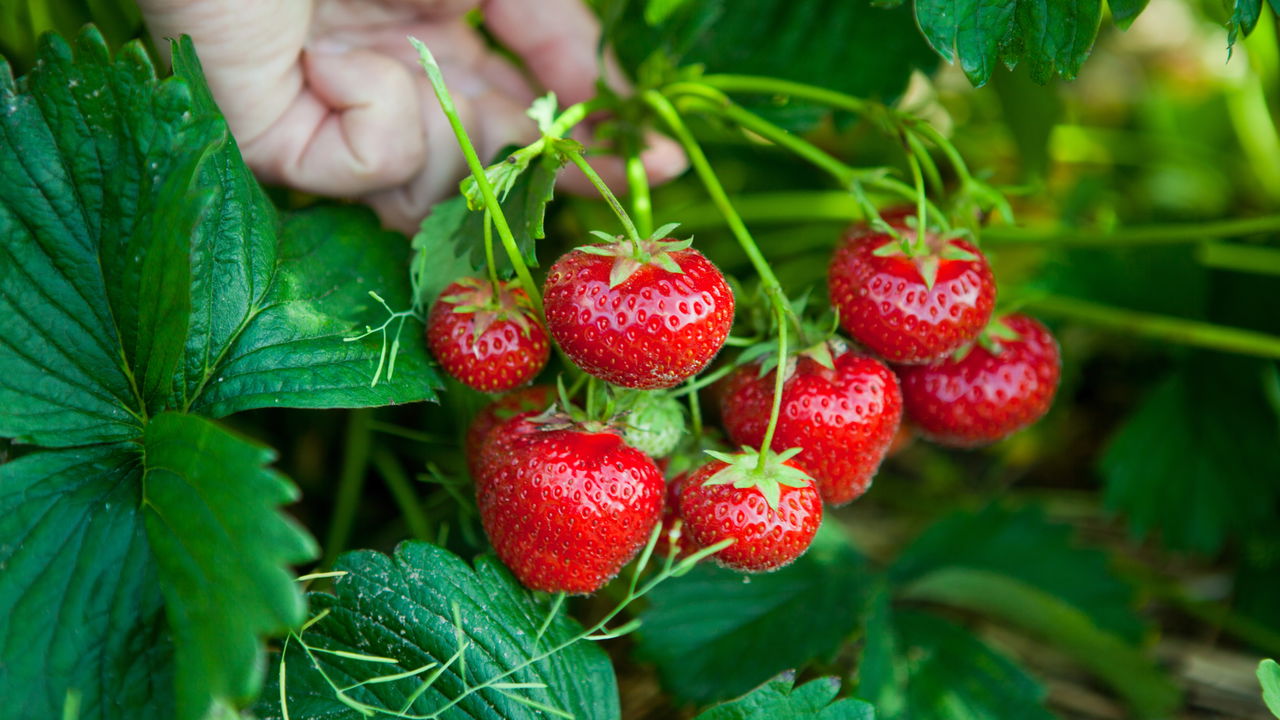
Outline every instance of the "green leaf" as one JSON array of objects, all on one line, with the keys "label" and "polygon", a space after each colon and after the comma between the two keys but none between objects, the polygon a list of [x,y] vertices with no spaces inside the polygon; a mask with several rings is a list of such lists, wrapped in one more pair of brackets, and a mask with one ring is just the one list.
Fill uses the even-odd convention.
[{"label": "green leaf", "polygon": [[894,585],[904,586],[941,571],[960,568],[1004,575],[1057,598],[1082,612],[1100,629],[1134,643],[1146,636],[1146,624],[1135,614],[1133,589],[1111,573],[1107,557],[1101,551],[1082,547],[1075,541],[1071,527],[1048,522],[1041,511],[1033,507],[1018,510],[992,505],[975,512],[960,511],[947,516],[932,525],[904,550],[889,570]]},{"label": "green leaf", "polygon": [[1262,0],[1234,0],[1232,14],[1228,22],[1228,57],[1238,37],[1247,36],[1252,32],[1258,21],[1262,11]]},{"label": "green leaf", "polygon": [[142,480],[146,528],[177,649],[177,718],[196,720],[203,718],[212,699],[242,704],[258,694],[263,653],[259,637],[299,625],[304,620],[305,604],[287,565],[313,559],[318,553],[308,534],[278,512],[277,506],[297,500],[297,491],[285,478],[262,467],[274,456],[268,449],[247,443],[204,419],[168,412],[151,419],[144,439],[145,473]]},{"label": "green leaf", "polygon": [[905,599],[943,604],[1002,621],[1031,634],[1074,659],[1106,683],[1130,705],[1136,718],[1166,718],[1180,703],[1179,693],[1168,677],[1140,652],[1119,637],[1099,628],[1087,614],[1055,595],[1016,579],[989,571],[956,568],[935,571],[904,588],[902,595]]},{"label": "green leaf", "polygon": [[[290,640],[283,673],[271,672],[271,686],[255,710],[262,719],[283,718],[277,678],[283,676],[290,718],[361,718],[361,714],[339,699],[321,671],[341,687],[365,683],[345,693],[354,701],[399,711],[419,690],[423,690],[409,711],[419,714],[435,712],[456,699],[457,703],[442,718],[547,718],[531,701],[585,718],[609,720],[620,716],[616,682],[608,657],[593,643],[584,640],[531,665],[527,661],[574,637],[582,629],[560,611],[539,638],[539,631],[551,607],[522,588],[496,560],[482,556],[474,568],[442,548],[420,542],[406,542],[391,557],[371,551],[347,553],[336,568],[347,573],[336,581],[334,595],[311,594],[313,610],[328,613],[300,636],[313,651],[308,654],[296,637]],[[545,684],[545,688],[488,689],[468,691],[513,669],[500,682]],[[368,682],[433,664],[447,665],[426,689],[423,681],[440,667],[385,682]],[[394,659],[394,663],[370,662],[334,651]],[[452,661],[462,642],[467,645],[460,658]]]},{"label": "green leaf", "polygon": [[412,241],[413,257],[411,267],[412,285],[414,289],[414,307],[422,310],[429,307],[449,284],[463,277],[472,275],[483,267],[472,265],[472,248],[461,233],[470,213],[465,196],[458,195],[434,206],[431,212],[422,222]]},{"label": "green leaf", "polygon": [[1256,672],[1262,690],[1263,700],[1271,713],[1280,719],[1280,667],[1275,660],[1265,659],[1259,665]]},{"label": "green leaf", "polygon": [[[749,4],[727,0],[688,0],[656,27],[647,25],[640,16],[639,3],[631,3],[628,18],[616,24],[610,41],[627,67],[636,68],[657,51],[684,66],[703,65],[708,73],[728,73],[770,76],[805,82],[859,96],[892,101],[904,91],[914,68],[931,71],[937,60],[918,33],[909,8],[887,9],[876,7],[868,0],[814,0],[798,3],[787,0],[758,0]],[[809,128],[827,114],[827,110],[803,103],[743,97],[742,101],[792,129]]]},{"label": "green leaf", "polygon": [[878,720],[984,720],[988,718],[1017,718],[1021,720],[1048,720],[1054,717],[1043,706],[1045,692],[1038,682],[1015,663],[993,650],[963,627],[930,614],[914,610],[889,611],[887,603],[882,603],[866,629],[867,638],[859,668],[859,694],[874,703]]},{"label": "green leaf", "polygon": [[811,660],[831,657],[860,623],[870,570],[836,530],[825,524],[810,550],[793,564],[773,573],[746,576],[704,564],[682,578],[663,583],[650,594],[651,605],[643,615],[637,650],[640,657],[656,664],[664,687],[683,702],[709,702],[744,693],[785,669],[798,668]]},{"label": "green leaf", "polygon": [[[948,61],[958,60],[967,77],[976,86],[984,85],[1000,62],[1011,66],[1024,61],[1037,82],[1044,83],[1056,74],[1067,80],[1073,79],[1090,52],[1098,32],[1102,14],[1102,0],[916,0],[915,11],[919,26],[931,45]],[[1135,3],[1130,3],[1124,10],[1136,13]]]},{"label": "green leaf", "polygon": [[1108,5],[1111,11],[1113,20],[1120,29],[1126,30],[1146,7],[1150,0],[1108,0]]},{"label": "green leaf", "polygon": [[690,0],[647,0],[644,11],[645,21],[650,25],[657,25],[663,22],[673,13]]},{"label": "green leaf", "polygon": [[1268,518],[1280,495],[1280,455],[1276,451],[1280,423],[1263,396],[1264,363],[1226,356],[1197,356],[1157,386],[1113,436],[1101,462],[1101,472],[1106,481],[1105,499],[1109,508],[1124,513],[1136,535],[1158,532],[1165,547],[1214,553],[1230,538],[1245,537]]},{"label": "green leaf", "polygon": [[191,109],[190,91],[179,82],[158,83],[145,51],[135,42],[111,60],[100,35],[90,27],[77,39],[74,59],[69,45],[56,35],[45,36],[36,69],[16,83],[0,59],[0,408],[0,434],[49,447],[126,439],[139,435],[144,391],[150,400],[176,360],[175,354],[152,341],[151,334],[168,332],[185,316],[170,284],[157,287],[157,278],[172,270],[182,250],[169,247],[186,241],[208,197],[191,195],[197,158],[217,136],[216,125],[186,117]]},{"label": "green leaf", "polygon": [[841,685],[838,677],[821,677],[794,689],[794,673],[786,672],[772,679],[744,696],[708,709],[696,716],[695,720],[873,720],[875,716],[873,707],[865,702],[849,698],[835,700]]},{"label": "green leaf", "polygon": [[59,718],[68,692],[80,693],[83,720],[103,718],[173,719],[173,646],[164,617],[163,600],[156,581],[157,569],[147,543],[140,506],[141,457],[131,443],[35,453],[0,466],[0,690],[6,716],[17,718]]},{"label": "green leaf", "polygon": [[[411,318],[404,322],[394,375],[370,387],[384,339],[377,333],[357,342],[343,342],[367,326],[377,327],[389,318],[385,309],[367,293],[376,291],[392,308],[408,310],[412,302],[404,270],[409,259],[402,235],[380,230],[372,212],[357,207],[325,207],[290,215],[282,226],[279,247],[280,262],[262,308],[256,311],[215,368],[191,410],[216,417],[258,407],[362,407],[433,399],[442,382],[429,364],[421,321]],[[389,326],[389,336],[395,336],[398,320]]]}]

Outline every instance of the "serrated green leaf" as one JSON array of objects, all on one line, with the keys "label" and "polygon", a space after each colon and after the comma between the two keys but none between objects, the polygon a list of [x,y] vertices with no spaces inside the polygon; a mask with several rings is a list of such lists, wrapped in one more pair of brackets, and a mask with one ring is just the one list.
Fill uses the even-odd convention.
[{"label": "serrated green leaf", "polygon": [[176,646],[177,716],[182,720],[201,720],[214,699],[241,704],[257,696],[264,650],[259,639],[301,624],[306,607],[288,565],[312,559],[318,554],[309,534],[279,513],[278,506],[297,499],[297,491],[285,478],[262,467],[274,455],[265,448],[248,443],[195,416],[165,413],[150,420],[143,443],[145,462],[142,503],[147,533]]},{"label": "serrated green leaf", "polygon": [[412,241],[413,257],[411,265],[411,279],[414,292],[414,306],[424,312],[448,285],[463,277],[472,275],[481,268],[473,265],[470,244],[459,244],[460,233],[470,214],[465,198],[459,195],[437,204],[422,222]]},{"label": "serrated green leaf", "polygon": [[1258,21],[1262,11],[1262,0],[1234,0],[1232,12],[1228,22],[1228,57],[1238,37],[1246,37],[1252,32]]},{"label": "serrated green leaf", "polygon": [[384,376],[371,388],[383,340],[377,333],[357,342],[342,341],[367,326],[378,327],[388,316],[385,308],[367,293],[373,289],[394,309],[407,310],[412,302],[404,271],[408,254],[402,235],[380,230],[376,218],[366,209],[353,207],[323,207],[290,215],[282,226],[279,244],[280,262],[263,308],[256,313],[225,353],[191,410],[216,417],[243,410],[264,407],[364,407],[432,399],[442,384],[427,355],[422,324],[412,317],[405,322],[393,377]]},{"label": "serrated green leaf", "polygon": [[794,687],[794,673],[788,672],[774,678],[742,697],[710,708],[696,716],[694,720],[875,720],[874,708],[869,704],[852,698],[836,699],[841,683],[838,677],[824,677],[815,679],[799,687]]},{"label": "serrated green leaf", "polygon": [[903,590],[902,597],[909,600],[939,603],[1002,621],[1031,634],[1074,659],[1107,684],[1130,705],[1136,718],[1166,718],[1180,703],[1179,693],[1169,678],[1139,651],[1117,636],[1100,629],[1087,614],[1052,594],[1002,574],[964,568],[953,568],[936,571],[914,582]]},{"label": "serrated green leaf", "polygon": [[1121,30],[1127,30],[1140,13],[1146,8],[1149,0],[1108,0],[1108,5],[1111,11],[1112,19]]},{"label": "serrated green leaf", "polygon": [[935,572],[950,568],[959,568],[1003,574],[1060,599],[1085,613],[1099,628],[1135,643],[1146,635],[1146,625],[1134,612],[1134,590],[1111,574],[1106,556],[1098,550],[1082,547],[1075,541],[1071,527],[1048,522],[1041,511],[1033,507],[1014,511],[995,504],[974,512],[962,511],[949,515],[932,525],[904,550],[888,571],[895,585],[907,585]]},{"label": "serrated green leaf", "polygon": [[1102,12],[1101,0],[918,0],[915,5],[916,17],[922,31],[934,49],[948,61],[959,61],[962,70],[975,86],[983,86],[1001,62],[1012,65],[1025,61],[1036,82],[1044,83],[1056,74],[1067,80],[1073,79],[1090,51],[1099,29]]},{"label": "serrated green leaf", "polygon": [[1157,386],[1113,436],[1099,466],[1106,483],[1105,498],[1108,507],[1125,515],[1137,536],[1157,532],[1166,547],[1214,553],[1231,537],[1246,537],[1271,515],[1271,509],[1280,497],[1280,453],[1276,453],[1276,439],[1280,432],[1276,415],[1263,397],[1264,364],[1239,358],[1197,356]]},{"label": "serrated green leaf", "polygon": [[[904,91],[913,69],[932,70],[937,60],[917,31],[909,8],[886,9],[873,6],[868,0],[808,0],[799,4],[790,0],[758,0],[749,4],[730,0],[688,0],[656,27],[643,22],[641,3],[631,3],[625,19],[615,24],[610,41],[627,67],[636,68],[659,51],[684,66],[701,65],[707,72],[764,75],[810,83],[859,96],[891,101]],[[742,97],[743,103],[793,130],[809,128],[828,114],[826,108],[777,98]]]},{"label": "serrated green leaf", "polygon": [[684,702],[707,702],[741,694],[783,670],[800,667],[813,659],[831,656],[860,622],[870,573],[863,560],[829,524],[824,524],[808,553],[780,571],[748,577],[708,565],[700,566],[681,579],[668,581],[652,591],[637,643],[638,656],[656,664],[665,689]]},{"label": "serrated green leaf", "polygon": [[80,693],[82,720],[121,718],[164,720],[174,717],[173,678],[173,647],[164,615],[163,600],[156,582],[156,567],[147,543],[140,506],[141,455],[129,443],[35,453],[0,466],[0,624],[0,697],[4,698],[4,715],[16,718],[60,718],[68,691]]},{"label": "serrated green leaf", "polygon": [[1256,674],[1262,689],[1263,700],[1271,713],[1280,719],[1280,667],[1275,660],[1266,659],[1259,664]]},{"label": "serrated green leaf", "polygon": [[[394,658],[399,665],[375,664],[326,653],[316,653],[314,662],[295,639],[289,645],[284,674],[290,717],[358,718],[362,715],[338,699],[316,669],[316,662],[343,687],[439,662],[432,673],[361,685],[346,692],[356,702],[399,711],[422,685],[424,678],[439,673],[409,710],[418,714],[434,712],[455,699],[462,698],[443,718],[529,719],[544,717],[536,706],[514,700],[509,694],[583,718],[607,720],[620,717],[616,683],[610,661],[597,645],[584,641],[502,678],[503,682],[545,685],[505,691],[486,689],[464,695],[463,673],[469,688],[492,679],[582,631],[560,611],[539,638],[550,605],[526,592],[496,560],[482,556],[474,569],[444,549],[422,542],[403,543],[392,557],[369,551],[350,553],[339,560],[338,569],[348,573],[336,581],[334,595],[311,594],[313,610],[330,612],[301,635],[307,644],[321,648]],[[271,672],[272,683],[255,709],[263,720],[282,718],[277,672]],[[468,648],[453,661],[462,640]],[[455,626],[455,607],[461,633]]]},{"label": "serrated green leaf", "polygon": [[1040,684],[1015,663],[993,650],[963,627],[933,615],[916,610],[889,610],[887,604],[880,603],[881,610],[867,626],[864,650],[858,671],[860,681],[858,693],[875,704],[877,720],[984,720],[988,718],[1017,718],[1021,720],[1052,720],[1053,716],[1043,705],[1045,693]]}]

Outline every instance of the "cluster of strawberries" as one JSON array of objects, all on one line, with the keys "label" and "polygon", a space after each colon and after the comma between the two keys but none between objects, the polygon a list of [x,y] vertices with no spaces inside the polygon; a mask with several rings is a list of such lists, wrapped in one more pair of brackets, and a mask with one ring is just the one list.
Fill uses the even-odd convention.
[{"label": "cluster of strawberries", "polygon": [[[905,419],[923,435],[942,444],[967,447],[993,442],[1035,421],[1048,410],[1059,379],[1058,345],[1041,324],[1020,314],[992,320],[996,286],[984,256],[965,239],[914,233],[904,212],[888,217],[899,237],[860,226],[849,230],[828,269],[831,298],[843,328],[865,351],[833,336],[802,349],[777,368],[758,360],[737,367],[716,387],[724,431],[743,453],[709,453],[711,460],[666,482],[656,460],[625,439],[617,423],[576,420],[551,408],[555,392],[538,385],[506,394],[479,414],[467,434],[467,453],[483,524],[498,555],[525,585],[536,590],[590,593],[604,585],[633,557],[660,520],[680,553],[732,540],[712,557],[723,565],[747,572],[773,571],[806,551],[821,521],[824,504],[841,506],[864,494]],[[485,392],[504,392],[528,383],[548,361],[550,333],[570,361],[593,376],[622,387],[650,390],[672,387],[704,370],[724,344],[733,321],[734,298],[721,272],[686,242],[651,240],[588,246],[567,253],[550,268],[544,290],[546,330],[521,289],[468,278],[445,290],[428,317],[428,343],[448,373]],[[769,432],[779,373],[783,373],[778,418]]]}]

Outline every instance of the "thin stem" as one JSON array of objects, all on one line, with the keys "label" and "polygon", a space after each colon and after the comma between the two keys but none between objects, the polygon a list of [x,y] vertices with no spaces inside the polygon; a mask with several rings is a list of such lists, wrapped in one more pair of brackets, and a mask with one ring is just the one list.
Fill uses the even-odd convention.
[{"label": "thin stem", "polygon": [[739,216],[699,144],[668,99],[657,91],[649,90],[644,93],[643,98],[667,124],[683,147],[696,173],[759,276],[772,302],[777,306],[782,306],[787,311],[784,293],[780,283]]},{"label": "thin stem", "polygon": [[983,236],[984,243],[1017,244],[1038,244],[1080,247],[1102,247],[1194,243],[1215,238],[1228,238],[1280,233],[1280,214],[1258,217],[1172,225],[1156,225],[1125,227],[1110,231],[1062,228],[1043,230],[1031,230],[1000,226],[985,228]]},{"label": "thin stem", "polygon": [[379,447],[373,451],[372,459],[373,465],[385,482],[402,514],[412,537],[421,540],[428,540],[430,536],[429,523],[419,501],[409,477],[393,454],[386,447]]},{"label": "thin stem", "polygon": [[1031,300],[1026,308],[1050,315],[1132,335],[1168,342],[1273,359],[1280,359],[1280,337],[1262,333],[1181,318],[1121,309],[1084,300],[1059,296],[1049,296]]},{"label": "thin stem", "polygon": [[757,469],[761,471],[765,468],[772,441],[780,415],[781,403],[786,376],[787,354],[787,317],[777,308],[778,342],[777,365],[775,369],[775,377],[774,390],[768,426],[760,448]]},{"label": "thin stem", "polygon": [[653,218],[650,188],[645,167],[638,152],[627,156],[625,166],[629,189],[632,211],[638,231],[642,237],[647,237],[653,232]]},{"label": "thin stem", "polygon": [[1198,262],[1208,267],[1257,274],[1280,275],[1280,249],[1227,243],[1208,243],[1199,247],[1196,254]]},{"label": "thin stem", "polygon": [[488,272],[494,294],[500,296],[502,288],[498,276],[493,247],[493,241],[492,220],[490,212],[486,209],[483,222],[484,232],[484,247]]},{"label": "thin stem", "polygon": [[480,160],[453,103],[438,65],[427,47],[419,40],[411,37],[410,41],[418,51],[421,62],[431,82],[437,98],[454,132],[472,175],[484,199],[486,207],[490,212],[506,252],[524,289],[532,302],[538,316],[544,315],[541,296],[524,261],[492,186],[486,175],[484,166]]},{"label": "thin stem", "polygon": [[586,395],[585,408],[588,421],[593,421],[597,419],[596,415],[598,383],[594,376],[588,375],[586,391]]},{"label": "thin stem", "polygon": [[684,389],[687,393],[688,397],[688,404],[690,412],[692,434],[696,438],[701,438],[703,430],[699,393],[696,378],[689,378]]},{"label": "thin stem", "polygon": [[923,176],[918,158],[908,151],[907,157],[917,194],[916,201],[916,216],[918,224],[914,240],[914,249],[907,254],[916,255],[924,254],[925,249],[927,229],[926,204]]},{"label": "thin stem", "polygon": [[346,547],[349,540],[364,483],[372,443],[371,410],[359,409],[350,412],[345,441],[346,453],[344,457],[334,509],[326,539],[324,556],[320,564],[323,569],[331,568],[339,555]]},{"label": "thin stem", "polygon": [[635,225],[619,201],[596,171],[590,165],[581,154],[573,150],[566,149],[562,151],[565,156],[579,168],[606,201],[623,226],[636,251],[640,250],[639,245],[641,237]]},{"label": "thin stem", "polygon": [[877,106],[870,101],[842,93],[797,82],[777,78],[730,74],[713,74],[704,76],[700,79],[702,83],[722,91],[791,96],[809,100],[862,115],[868,114]]}]

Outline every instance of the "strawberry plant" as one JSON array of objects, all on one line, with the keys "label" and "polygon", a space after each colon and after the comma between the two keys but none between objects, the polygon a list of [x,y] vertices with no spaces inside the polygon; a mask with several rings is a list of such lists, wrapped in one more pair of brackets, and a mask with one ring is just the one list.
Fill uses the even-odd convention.
[{"label": "strawberry plant", "polygon": [[[58,4],[21,0],[0,15],[0,320],[0,714],[17,718],[699,718],[895,719],[1240,716],[1276,710],[1279,643],[1280,317],[1274,312],[1280,226],[1280,47],[1273,1],[1237,0],[1220,8],[1128,0],[968,2],[593,0],[602,67],[629,76],[565,103],[549,92],[527,107],[527,135],[488,158],[467,78],[436,62],[437,32],[395,43],[433,115],[432,147],[461,154],[466,172],[408,238],[359,205],[262,184],[250,138],[232,136],[195,40],[184,36],[149,47],[138,8],[124,1]],[[1216,705],[1190,669],[1225,656],[1219,679],[1242,667],[1248,700]],[[646,159],[664,141],[688,166],[674,181],[657,183]],[[457,27],[500,20],[497,0]],[[388,195],[363,197],[387,216]]]}]

